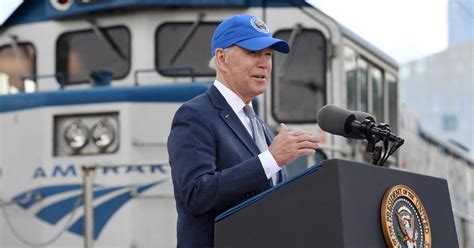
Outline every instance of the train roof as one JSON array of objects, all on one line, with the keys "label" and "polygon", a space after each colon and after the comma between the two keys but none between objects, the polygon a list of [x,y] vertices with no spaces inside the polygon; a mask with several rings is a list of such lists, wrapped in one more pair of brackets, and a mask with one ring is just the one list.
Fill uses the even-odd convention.
[{"label": "train roof", "polygon": [[119,11],[141,9],[152,7],[163,8],[190,8],[201,7],[220,8],[224,7],[229,8],[269,7],[314,7],[303,0],[117,0],[113,1],[103,0],[97,0],[93,1],[89,0],[62,0],[29,0],[22,3],[6,20],[0,27],[0,29],[14,25],[48,20],[65,18],[88,14],[93,14],[111,11]]},{"label": "train roof", "polygon": [[418,132],[418,134],[422,139],[435,146],[442,152],[446,154],[450,155],[455,158],[466,161],[469,165],[474,166],[474,160],[469,154],[469,150],[464,146],[454,141],[448,141],[441,138],[437,135],[425,129],[420,126]]},{"label": "train roof", "polygon": [[349,39],[369,50],[376,56],[379,58],[392,66],[397,69],[399,68],[398,62],[390,56],[358,35],[346,27],[341,24],[338,24],[342,34]]}]

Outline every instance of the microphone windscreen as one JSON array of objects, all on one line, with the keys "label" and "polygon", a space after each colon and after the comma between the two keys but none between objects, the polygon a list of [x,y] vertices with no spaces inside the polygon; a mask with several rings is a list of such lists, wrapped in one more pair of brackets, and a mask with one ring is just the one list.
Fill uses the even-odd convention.
[{"label": "microphone windscreen", "polygon": [[317,118],[318,124],[320,128],[327,132],[337,135],[345,136],[351,133],[351,128],[352,130],[351,123],[356,119],[355,115],[351,112],[347,110],[340,108],[335,105],[330,104],[322,107],[319,112]]},{"label": "microphone windscreen", "polygon": [[355,116],[357,121],[361,122],[365,120],[366,119],[368,119],[372,121],[372,122],[376,122],[376,121],[375,117],[368,113],[360,111],[352,111],[352,112]]}]

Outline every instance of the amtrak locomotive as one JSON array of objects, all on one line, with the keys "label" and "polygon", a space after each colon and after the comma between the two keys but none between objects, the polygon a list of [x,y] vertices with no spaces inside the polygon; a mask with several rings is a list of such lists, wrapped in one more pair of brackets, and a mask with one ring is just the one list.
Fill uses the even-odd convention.
[{"label": "amtrak locomotive", "polygon": [[0,27],[0,212],[0,247],[55,247],[176,247],[176,213],[166,143],[174,113],[182,103],[207,90],[214,78],[214,73],[208,66],[211,36],[218,23],[232,15],[243,13],[254,15],[266,22],[275,36],[288,41],[292,51],[288,56],[274,52],[272,80],[269,89],[254,102],[260,116],[275,130],[282,121],[291,128],[308,130],[321,136],[321,147],[315,155],[301,158],[288,167],[290,175],[295,175],[315,163],[331,158],[370,162],[365,153],[365,143],[327,134],[318,127],[316,115],[322,106],[329,104],[371,113],[380,122],[389,123],[393,130],[405,138],[406,144],[386,163],[391,167],[444,178],[448,181],[460,245],[474,247],[473,207],[474,203],[473,162],[463,152],[423,131],[414,117],[398,106],[398,65],[394,60],[307,2],[296,0],[141,0],[32,0],[23,2]]}]

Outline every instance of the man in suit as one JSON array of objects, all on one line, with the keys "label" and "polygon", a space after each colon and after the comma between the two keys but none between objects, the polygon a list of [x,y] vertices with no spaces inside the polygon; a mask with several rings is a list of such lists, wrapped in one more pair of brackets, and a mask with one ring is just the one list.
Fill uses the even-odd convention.
[{"label": "man in suit", "polygon": [[[288,53],[290,48],[286,42],[272,37],[268,28],[260,19],[249,15],[238,15],[225,20],[215,30],[212,41],[211,52],[213,56],[209,65],[216,70],[216,80],[207,92],[187,102],[180,107],[174,117],[168,142],[168,149],[178,216],[177,233],[178,247],[212,247],[214,239],[214,218],[225,210],[271,187],[285,178],[283,167],[298,157],[313,154],[318,147],[318,139],[311,133],[304,131],[289,131],[283,123],[278,135],[273,138],[270,130],[261,120],[252,115],[252,99],[266,90],[272,67],[272,51]],[[263,137],[265,144],[258,144],[258,137]]]}]

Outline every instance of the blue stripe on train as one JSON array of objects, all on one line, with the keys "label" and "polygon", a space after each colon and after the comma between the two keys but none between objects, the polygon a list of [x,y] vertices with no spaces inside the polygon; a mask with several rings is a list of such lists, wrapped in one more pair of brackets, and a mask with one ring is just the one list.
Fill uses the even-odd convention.
[{"label": "blue stripe on train", "polygon": [[209,83],[192,83],[190,84],[180,84],[151,86],[129,87],[101,87],[76,90],[63,90],[47,92],[26,93],[22,93],[11,95],[0,96],[0,113],[49,106],[58,106],[84,104],[91,104],[117,102],[185,102],[200,94],[205,92],[211,84]]},{"label": "blue stripe on train", "polygon": [[[62,219],[66,218],[67,215],[74,215],[74,211],[82,205],[82,194],[79,193],[72,196],[63,195],[82,187],[80,184],[67,184],[63,185],[51,185],[28,190],[13,197],[11,201],[16,203],[26,209],[37,203],[45,207],[41,209],[36,213],[37,217],[55,226]],[[132,191],[136,193],[140,194],[153,187],[166,181],[168,179],[164,179],[150,183],[139,185],[130,185],[107,187],[102,187],[94,184],[93,199],[94,211],[94,239],[97,239],[105,226],[115,213],[128,202],[133,199]],[[28,192],[33,192],[40,193],[42,199],[50,196],[54,196],[61,199],[55,202],[47,203],[41,201],[29,202],[26,205],[20,201],[27,198]],[[69,232],[84,236],[84,212],[78,219],[67,227]],[[99,202],[101,198],[117,191],[118,190],[127,189],[126,191],[103,202]]]}]

